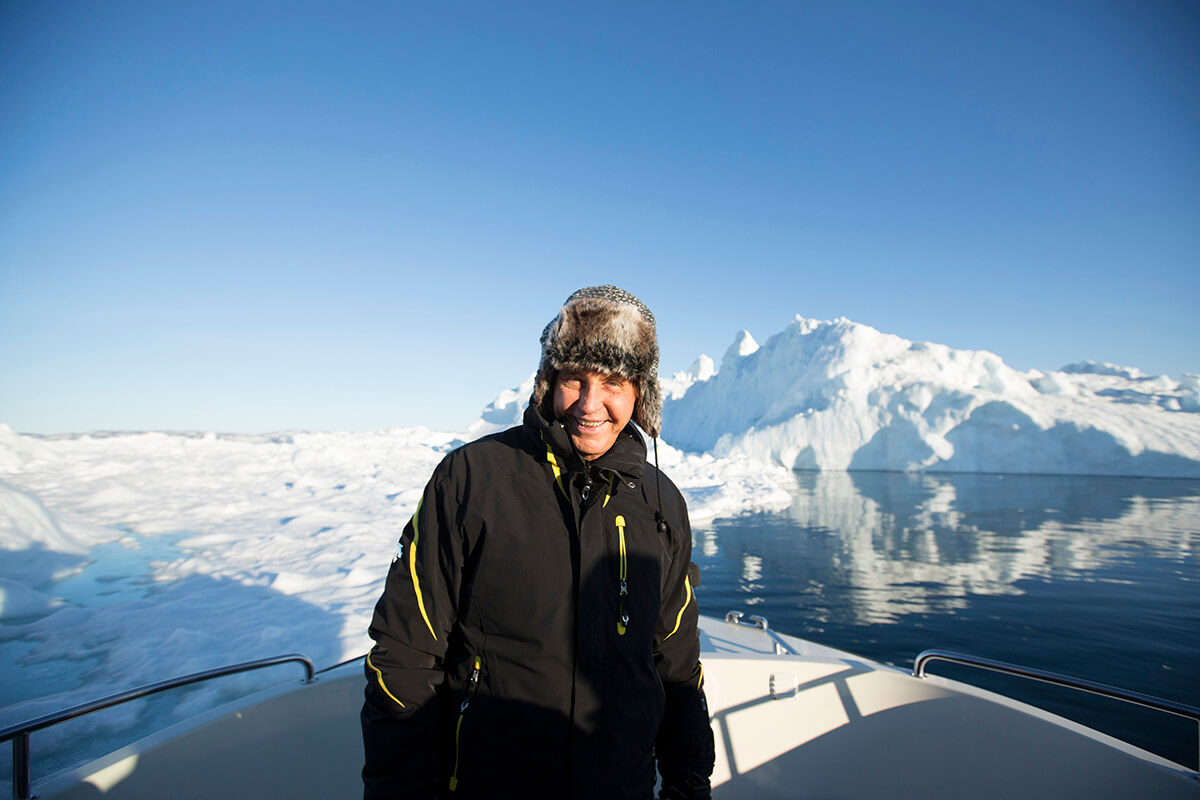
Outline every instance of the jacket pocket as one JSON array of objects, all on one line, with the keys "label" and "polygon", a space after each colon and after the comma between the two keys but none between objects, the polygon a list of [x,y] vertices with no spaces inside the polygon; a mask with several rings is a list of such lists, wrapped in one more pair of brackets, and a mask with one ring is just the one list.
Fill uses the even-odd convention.
[{"label": "jacket pocket", "polygon": [[456,723],[454,737],[454,766],[448,784],[449,791],[454,793],[458,784],[461,762],[461,735],[466,712],[477,689],[479,683],[482,663],[480,656],[475,656],[474,665],[463,694],[463,699],[460,705],[460,712]]}]

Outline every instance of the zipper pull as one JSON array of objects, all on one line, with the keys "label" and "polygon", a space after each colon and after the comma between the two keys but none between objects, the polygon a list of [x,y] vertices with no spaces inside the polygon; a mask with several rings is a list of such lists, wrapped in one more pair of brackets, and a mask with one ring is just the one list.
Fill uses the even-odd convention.
[{"label": "zipper pull", "polygon": [[481,666],[481,659],[476,657],[473,668],[468,681],[467,689],[460,707],[460,714],[466,710],[470,703],[479,681]]},{"label": "zipper pull", "polygon": [[623,636],[626,632],[630,618],[628,611],[627,603],[628,593],[626,580],[622,579],[620,582],[619,603],[620,611],[620,622],[618,626],[618,633]]}]

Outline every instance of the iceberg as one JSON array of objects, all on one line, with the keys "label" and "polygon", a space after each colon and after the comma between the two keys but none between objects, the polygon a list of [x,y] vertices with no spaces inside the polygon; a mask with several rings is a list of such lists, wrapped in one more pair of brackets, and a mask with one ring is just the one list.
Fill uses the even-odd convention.
[{"label": "iceberg", "polygon": [[691,377],[683,391],[670,391],[664,404],[663,437],[679,449],[722,457],[738,454],[793,469],[982,472],[1200,478],[1200,378],[1148,376],[1135,368],[1095,362],[1076,363],[1051,372],[1017,371],[991,352],[954,349],[944,345],[910,341],[843,318],[821,321],[799,317],[759,348],[745,331],[738,333],[716,372],[706,377],[676,375],[675,387]]}]

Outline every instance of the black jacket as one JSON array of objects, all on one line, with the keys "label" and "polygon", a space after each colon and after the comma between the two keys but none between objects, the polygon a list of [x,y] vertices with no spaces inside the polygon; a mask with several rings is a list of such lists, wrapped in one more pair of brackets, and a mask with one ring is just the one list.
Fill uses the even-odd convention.
[{"label": "black jacket", "polygon": [[[605,455],[589,464],[578,457],[562,424],[548,423],[531,407],[522,425],[450,452],[435,471],[403,536],[369,629],[376,642],[365,663],[368,682],[362,715],[366,756],[364,774],[365,798],[440,797],[650,798],[655,780],[655,753],[665,780],[712,772],[713,743],[701,683],[696,600],[687,576],[692,541],[684,499],[671,482],[645,460],[645,443],[631,426]],[[664,527],[657,519],[660,492]]]}]

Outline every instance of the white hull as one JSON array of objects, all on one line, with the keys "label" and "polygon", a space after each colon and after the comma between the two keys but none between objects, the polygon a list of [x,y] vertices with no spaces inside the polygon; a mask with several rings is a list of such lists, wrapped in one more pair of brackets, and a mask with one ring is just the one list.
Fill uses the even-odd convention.
[{"label": "white hull", "polygon": [[[1194,772],[1100,733],[998,695],[937,677],[921,679],[884,665],[796,638],[780,637],[796,655],[778,653],[776,641],[764,630],[702,617],[702,658],[717,750],[713,798],[889,798],[973,798],[1056,798],[1200,798],[1200,784]],[[361,659],[325,672],[311,685],[277,687],[150,737],[87,766],[41,782],[34,762],[34,790],[42,800],[179,798],[348,798],[361,796],[362,747],[358,716],[364,683]]]}]

